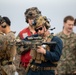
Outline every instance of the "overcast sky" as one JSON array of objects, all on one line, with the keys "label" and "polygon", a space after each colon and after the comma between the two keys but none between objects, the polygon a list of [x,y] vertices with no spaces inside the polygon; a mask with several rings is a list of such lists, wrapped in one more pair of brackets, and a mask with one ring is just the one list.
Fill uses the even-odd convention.
[{"label": "overcast sky", "polygon": [[[28,26],[27,22],[26,24],[25,21],[24,12],[25,12],[27,8],[32,7],[38,7],[40,11],[41,11],[44,16],[46,16],[51,19],[51,26],[52,28],[55,27],[57,28],[51,32],[57,33],[61,31],[63,26],[63,18],[68,15],[72,15],[75,19],[76,17],[76,0],[0,0],[0,15],[3,16],[8,16],[10,18],[11,22],[11,29],[14,31],[16,31],[16,36],[20,31],[21,30]],[[76,32],[76,27],[74,27],[74,32]]]},{"label": "overcast sky", "polygon": [[[16,31],[16,36],[20,31],[21,30],[29,25],[26,23],[25,22],[24,12],[25,12],[27,8],[32,7],[38,7],[40,11],[41,11],[44,16],[46,16],[51,19],[51,22],[50,23],[52,28],[55,27],[57,28],[51,32],[53,32],[56,33],[62,30],[63,24],[63,18],[68,15],[72,15],[75,19],[76,17],[76,8],[75,10],[76,4],[76,0],[0,0],[0,15],[3,16],[8,16],[10,18],[11,22],[11,29],[14,31]],[[74,31],[76,32],[76,27],[74,27]]]}]

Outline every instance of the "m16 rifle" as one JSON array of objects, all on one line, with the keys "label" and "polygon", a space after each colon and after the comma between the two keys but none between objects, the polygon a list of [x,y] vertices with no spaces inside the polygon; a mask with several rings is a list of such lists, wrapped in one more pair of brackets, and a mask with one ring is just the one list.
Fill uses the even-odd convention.
[{"label": "m16 rifle", "polygon": [[[56,43],[57,42],[43,42],[43,41],[42,37],[38,36],[39,37],[30,36],[28,38],[27,36],[24,40],[20,40],[16,39],[18,40],[13,40],[13,41],[8,43],[8,46],[11,46],[16,45],[18,49],[17,50],[19,54],[24,54],[30,50],[37,50],[37,47],[40,46],[46,47],[48,44],[49,48],[50,46],[55,47]],[[23,48],[22,49],[22,47],[23,47]]]},{"label": "m16 rifle", "polygon": [[30,46],[30,49],[31,47],[34,51],[37,47],[37,46],[46,45],[50,45],[48,46],[53,45],[55,46],[56,44],[56,42],[43,42],[43,41],[42,37],[38,36],[38,37],[29,36],[31,37],[27,37],[26,39],[18,41],[15,40],[14,42],[9,42],[11,43],[7,44],[13,46],[11,45],[16,44],[18,46],[22,46],[27,47],[25,46]]},{"label": "m16 rifle", "polygon": [[28,37],[24,40],[19,41],[21,42],[16,42],[17,47],[18,46],[22,46],[27,47],[25,46],[30,46],[30,48],[33,48],[31,49],[36,50],[37,48],[37,46],[46,45],[50,45],[48,46],[54,45],[55,47],[56,43],[57,42],[43,42],[43,41],[42,37],[38,36],[39,37],[34,37],[30,36],[32,37]]},{"label": "m16 rifle", "polygon": [[[30,36],[28,37],[23,40],[17,41],[16,39],[14,42],[10,42],[8,45],[12,46],[12,45],[16,44],[16,46],[20,48],[22,45],[24,48],[24,52],[23,50],[22,54],[26,52],[31,49],[32,50],[36,50],[38,46],[42,46],[42,45],[46,46],[46,45],[55,47],[56,43],[57,42],[43,42],[43,41],[42,37],[38,36],[39,37]],[[21,53],[20,51],[19,53]]]}]

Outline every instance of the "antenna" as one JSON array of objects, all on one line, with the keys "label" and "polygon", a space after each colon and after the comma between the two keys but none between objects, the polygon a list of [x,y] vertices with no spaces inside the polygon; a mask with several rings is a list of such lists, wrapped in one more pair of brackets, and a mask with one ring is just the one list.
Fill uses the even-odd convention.
[{"label": "antenna", "polygon": [[56,27],[52,28],[49,30],[54,30],[55,28]]}]

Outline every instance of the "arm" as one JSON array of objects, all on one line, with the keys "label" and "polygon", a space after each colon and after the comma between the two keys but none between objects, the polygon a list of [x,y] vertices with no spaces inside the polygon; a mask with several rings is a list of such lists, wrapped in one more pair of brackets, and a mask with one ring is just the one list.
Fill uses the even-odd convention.
[{"label": "arm", "polygon": [[[12,46],[8,45],[7,48],[9,50],[7,52],[9,53],[11,57],[14,57],[16,54],[16,46],[14,45]],[[13,42],[16,38],[15,39],[15,34],[12,32],[9,33],[5,36],[8,42],[8,43]],[[9,51],[10,49],[10,52],[8,52]],[[12,53],[13,54],[11,54],[11,53]]]},{"label": "arm", "polygon": [[[21,55],[22,54],[24,54],[30,50],[30,46],[26,45],[27,46],[17,46],[17,53]],[[17,40],[26,41],[26,38],[22,40],[21,38],[20,40],[20,35],[18,33],[18,36],[16,38]]]},{"label": "arm", "polygon": [[56,42],[56,44],[55,48],[52,48],[51,46],[51,51],[46,50],[45,58],[48,60],[52,61],[50,62],[55,62],[59,61],[60,57],[62,53],[63,44],[60,38],[56,37],[55,37],[51,40]]}]

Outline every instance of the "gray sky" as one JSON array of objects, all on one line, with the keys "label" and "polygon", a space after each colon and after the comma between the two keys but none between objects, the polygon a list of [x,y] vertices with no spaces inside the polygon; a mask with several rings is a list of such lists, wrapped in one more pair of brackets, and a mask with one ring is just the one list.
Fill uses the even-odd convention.
[{"label": "gray sky", "polygon": [[[10,18],[11,22],[11,29],[14,31],[16,31],[16,36],[20,31],[21,30],[26,27],[28,26],[26,22],[25,24],[25,20],[24,13],[25,12],[27,8],[31,7],[35,7],[35,6],[39,8],[40,11],[41,9],[41,11],[44,16],[46,16],[51,19],[51,26],[52,28],[55,27],[57,28],[51,32],[53,32],[56,33],[62,30],[63,24],[63,18],[68,15],[72,15],[75,19],[76,17],[76,7],[75,9],[76,5],[76,0],[0,0],[0,15],[3,16],[8,16]],[[76,27],[74,27],[74,32],[76,32]]]},{"label": "gray sky", "polygon": [[[39,9],[42,13],[45,17],[46,16],[51,19],[51,22],[50,23],[52,28],[55,27],[57,28],[51,32],[53,32],[56,33],[62,30],[63,24],[63,18],[68,15],[72,15],[75,19],[76,17],[76,9],[75,11],[76,4],[76,0],[0,0],[0,15],[3,16],[8,16],[10,19],[12,23],[11,24],[11,29],[14,31],[16,31],[16,36],[20,31],[21,30],[29,25],[26,23],[25,22],[24,12],[25,12],[27,8],[35,6],[39,8]],[[74,27],[74,31],[76,32],[76,27]]]}]

